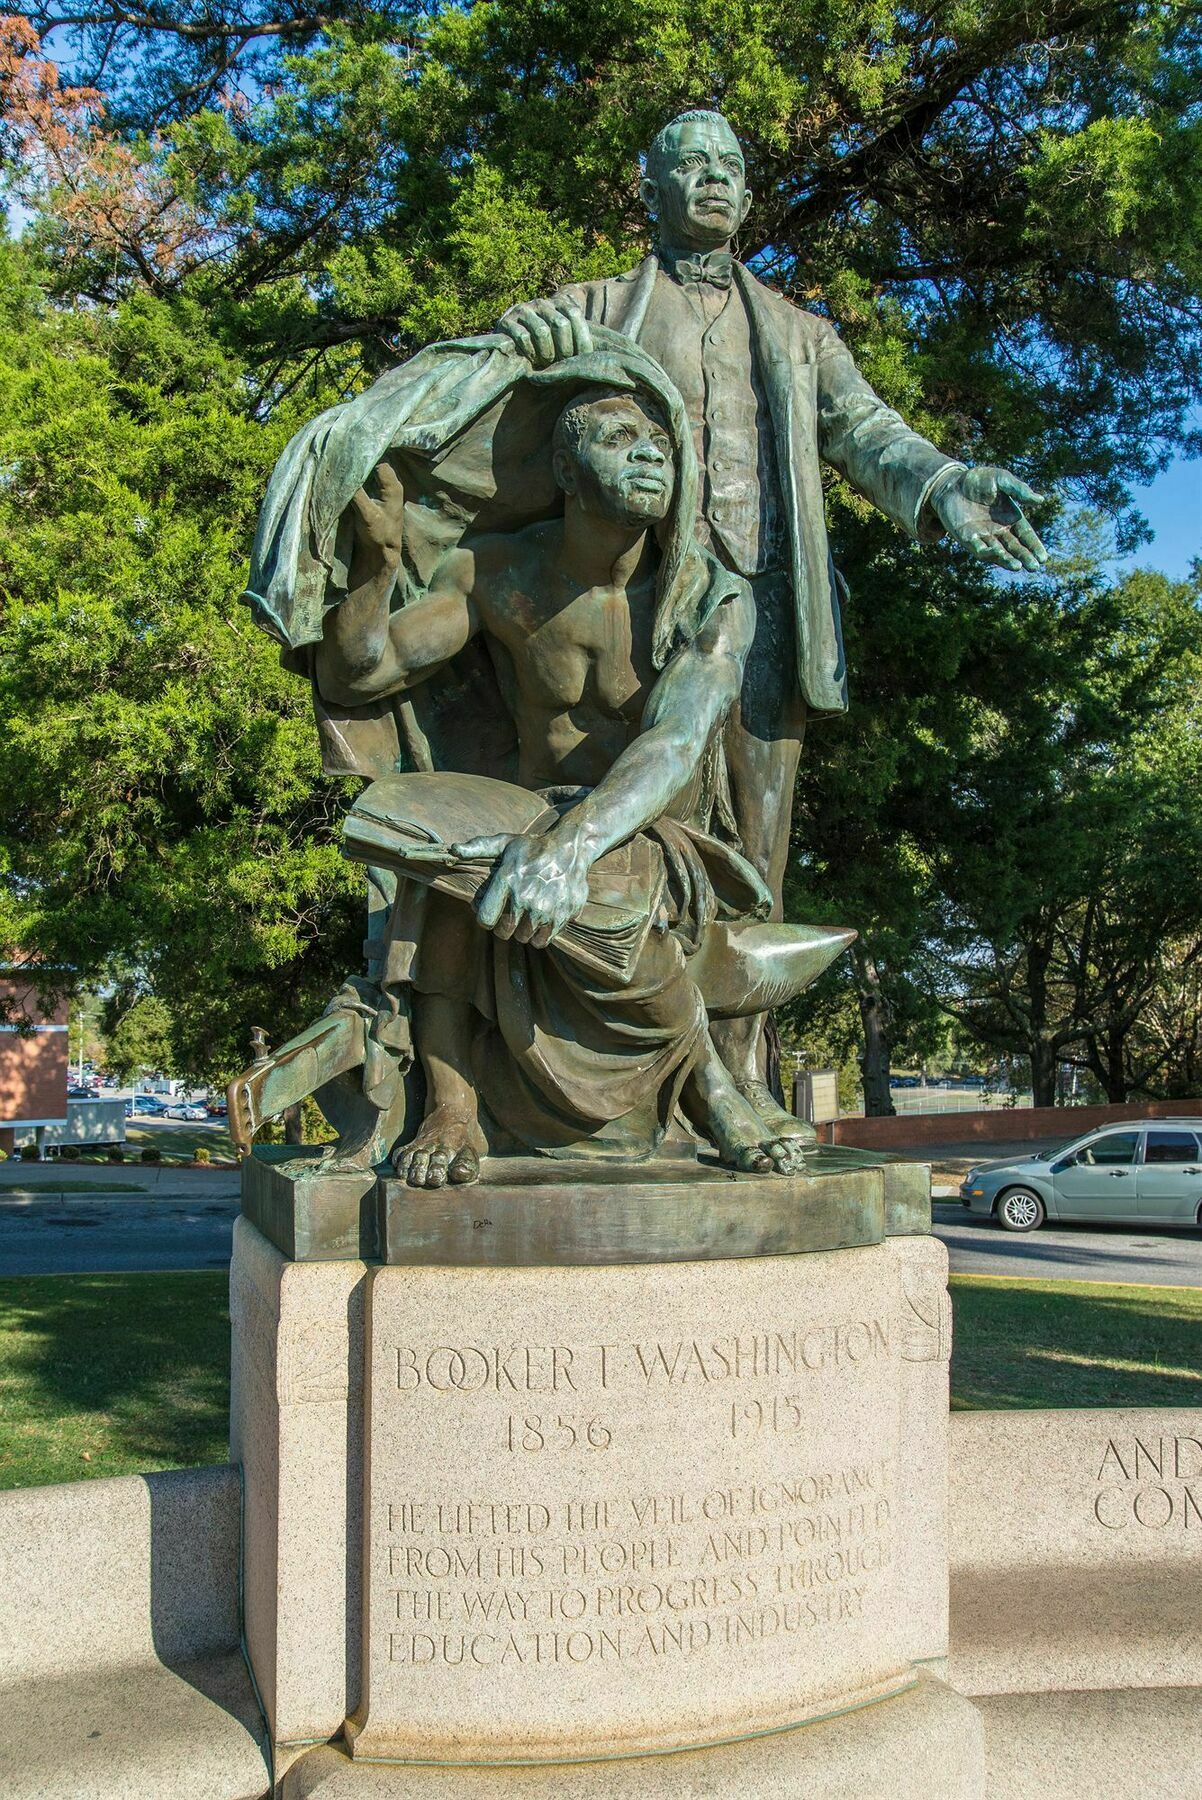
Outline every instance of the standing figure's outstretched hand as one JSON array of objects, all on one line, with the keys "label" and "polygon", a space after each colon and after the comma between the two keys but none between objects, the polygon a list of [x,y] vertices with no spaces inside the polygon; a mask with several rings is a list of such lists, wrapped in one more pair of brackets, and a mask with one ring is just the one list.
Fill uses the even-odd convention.
[{"label": "standing figure's outstretched hand", "polygon": [[948,533],[982,560],[1013,571],[1038,572],[1047,561],[1048,553],[1017,502],[1038,503],[1043,497],[1018,477],[1001,468],[986,466],[961,472],[933,495],[930,504]]}]

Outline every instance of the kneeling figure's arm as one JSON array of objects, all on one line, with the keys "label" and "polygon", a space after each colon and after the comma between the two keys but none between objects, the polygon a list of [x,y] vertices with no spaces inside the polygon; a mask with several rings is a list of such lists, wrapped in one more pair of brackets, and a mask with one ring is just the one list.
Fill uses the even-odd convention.
[{"label": "kneeling figure's arm", "polygon": [[[584,800],[569,810],[557,826],[541,839],[516,838],[508,843],[493,875],[476,900],[478,922],[501,935],[542,945],[575,916],[588,898],[588,873],[598,859],[664,814],[696,773],[711,738],[737,698],[754,629],[754,608],[747,586],[718,607],[694,640],[676,654],[653,689],[639,736],[618,756],[608,773]],[[490,841],[468,846],[475,854],[495,854],[501,846]]]}]

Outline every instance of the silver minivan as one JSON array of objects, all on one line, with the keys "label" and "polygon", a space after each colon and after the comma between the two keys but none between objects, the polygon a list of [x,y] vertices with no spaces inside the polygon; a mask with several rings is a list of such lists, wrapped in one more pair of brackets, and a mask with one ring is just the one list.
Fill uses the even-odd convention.
[{"label": "silver minivan", "polygon": [[1138,1224],[1202,1225],[1202,1119],[1163,1119],[1119,1123],[1087,1134],[1056,1150],[1022,1158],[980,1164],[969,1170],[959,1190],[963,1206],[973,1213],[995,1216],[1000,1227],[1013,1232],[1033,1231],[1046,1221],[1123,1222]]}]

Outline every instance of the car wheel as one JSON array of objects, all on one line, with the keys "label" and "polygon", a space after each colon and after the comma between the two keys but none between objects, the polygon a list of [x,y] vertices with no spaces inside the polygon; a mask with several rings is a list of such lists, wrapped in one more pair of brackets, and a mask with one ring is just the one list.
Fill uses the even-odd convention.
[{"label": "car wheel", "polygon": [[1042,1199],[1033,1190],[1022,1187],[1014,1187],[1002,1195],[997,1204],[997,1221],[1005,1231],[1020,1233],[1033,1231],[1044,1223],[1046,1212]]}]

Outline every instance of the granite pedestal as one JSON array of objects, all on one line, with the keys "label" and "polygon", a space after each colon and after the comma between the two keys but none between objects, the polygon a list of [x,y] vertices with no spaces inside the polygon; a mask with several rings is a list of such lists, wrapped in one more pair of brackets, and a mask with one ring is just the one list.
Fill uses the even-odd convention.
[{"label": "granite pedestal", "polygon": [[[343,1213],[373,1218],[372,1256],[292,1262],[247,1218],[237,1224],[233,1269],[234,1453],[246,1470],[244,1627],[285,1793],[425,1794],[475,1795],[486,1765],[490,1793],[522,1792],[532,1767],[558,1768],[560,1793],[897,1793],[896,1760],[922,1720],[951,1786],[927,1773],[920,1791],[969,1797],[981,1790],[980,1718],[939,1680],[947,1651],[947,1366],[951,1329],[944,1249],[924,1231],[925,1173],[856,1157],[794,1181],[641,1171],[603,1184],[563,1177],[542,1190],[515,1166],[488,1169],[479,1187],[427,1195],[385,1181]],[[286,1178],[268,1164],[249,1173],[249,1208],[263,1223],[285,1216],[278,1193],[268,1216],[255,1196]],[[705,1783],[679,1787],[685,1757]],[[334,1739],[319,1767],[308,1752]]]}]

